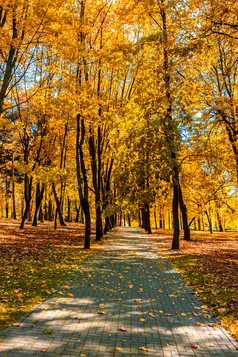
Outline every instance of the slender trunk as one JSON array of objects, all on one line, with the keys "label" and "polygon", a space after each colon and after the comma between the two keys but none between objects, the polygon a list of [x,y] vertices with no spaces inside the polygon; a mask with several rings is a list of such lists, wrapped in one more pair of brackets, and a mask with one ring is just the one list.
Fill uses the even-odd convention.
[{"label": "slender trunk", "polygon": [[110,229],[110,220],[108,216],[105,217],[105,221],[104,234],[106,234]]},{"label": "slender trunk", "polygon": [[78,208],[76,199],[75,201],[75,207],[76,213],[75,222],[78,223],[79,221],[80,208]]},{"label": "slender trunk", "polygon": [[36,195],[35,210],[33,222],[32,226],[37,226],[37,221],[39,213],[40,208],[42,203],[44,192],[44,186],[43,184],[41,189],[40,187],[40,183],[37,183],[36,191]]},{"label": "slender trunk", "polygon": [[206,214],[209,226],[209,230],[212,235],[213,232],[211,218],[207,210],[203,212]]},{"label": "slender trunk", "polygon": [[53,220],[53,210],[52,203],[51,199],[49,199],[48,210],[48,220],[51,221]]},{"label": "slender trunk", "polygon": [[194,230],[197,231],[196,219],[194,219]]},{"label": "slender trunk", "polygon": [[[90,246],[91,224],[90,208],[89,206],[88,191],[88,180],[86,168],[84,158],[83,145],[85,136],[85,132],[84,119],[77,113],[77,123],[76,146],[76,159],[77,175],[78,189],[79,197],[82,209],[84,214],[85,220],[85,233],[84,248],[89,250]],[[83,1],[82,4],[83,7]]]},{"label": "slender trunk", "polygon": [[68,199],[68,206],[67,219],[69,223],[71,220],[71,202],[69,198]]},{"label": "slender trunk", "polygon": [[64,220],[63,215],[61,210],[62,200],[63,197],[61,195],[61,197],[59,200],[56,190],[55,185],[56,184],[52,183],[52,187],[55,200],[56,204],[56,208],[57,214],[54,216],[57,216],[59,214],[60,225],[62,226],[66,226],[66,224]]},{"label": "slender trunk", "polygon": [[130,216],[128,213],[128,226],[131,227],[131,223]]},{"label": "slender trunk", "polygon": [[20,226],[20,229],[23,229],[24,227],[25,221],[27,218],[28,214],[30,210],[30,206],[32,195],[31,197],[32,185],[32,175],[29,179],[29,177],[26,173],[25,175],[24,186],[25,204],[25,208],[22,219]]},{"label": "slender trunk", "polygon": [[12,206],[13,212],[13,219],[16,219],[16,210],[15,195],[15,183],[13,180],[12,185],[12,204],[13,208]]},{"label": "slender trunk", "polygon": [[160,214],[159,219],[160,217],[159,222],[159,228],[161,228],[162,230],[163,226],[162,219],[162,215],[160,211]]},{"label": "slender trunk", "polygon": [[157,224],[156,211],[156,207],[154,207],[154,219],[155,227],[156,231],[158,228]]},{"label": "slender trunk", "polygon": [[220,232],[223,232],[224,230],[222,224],[221,218],[218,211],[217,212],[217,217],[219,229]]},{"label": "slender trunk", "polygon": [[44,216],[42,202],[41,203],[39,210],[39,219],[41,223],[44,223]]},{"label": "slender trunk", "polygon": [[179,208],[178,210],[179,202],[179,187],[178,174],[178,170],[176,166],[174,168],[173,191],[173,202],[172,206],[173,214],[173,227],[174,231],[173,236],[172,249],[179,249],[180,247],[179,237],[180,233],[179,222]]},{"label": "slender trunk", "polygon": [[13,150],[12,159],[12,203],[13,215],[12,213],[13,219],[16,219],[16,211],[15,194],[15,176],[14,159],[14,152]]},{"label": "slender trunk", "polygon": [[187,208],[184,202],[181,187],[179,183],[179,200],[180,208],[182,216],[183,227],[184,233],[184,240],[189,241],[191,240],[189,224],[188,223]]},{"label": "slender trunk", "polygon": [[141,212],[140,207],[138,211],[138,215],[139,227],[143,226],[142,225],[141,218]]},{"label": "slender trunk", "polygon": [[199,215],[198,218],[198,230],[201,231],[201,220]]}]

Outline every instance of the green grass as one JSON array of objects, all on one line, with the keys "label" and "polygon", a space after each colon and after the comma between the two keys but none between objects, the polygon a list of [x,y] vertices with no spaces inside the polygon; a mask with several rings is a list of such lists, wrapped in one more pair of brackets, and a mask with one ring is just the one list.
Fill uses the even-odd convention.
[{"label": "green grass", "polygon": [[17,260],[13,261],[4,259],[0,259],[0,330],[4,329],[15,322],[19,318],[27,311],[37,303],[42,302],[52,293],[55,291],[55,288],[63,283],[68,275],[77,269],[78,265],[94,252],[93,248],[89,251],[76,246],[69,247],[60,247],[57,251],[51,252],[46,257],[39,259],[32,259]]},{"label": "green grass", "polygon": [[207,305],[211,311],[231,333],[238,339],[238,322],[237,299],[237,286],[235,285],[221,284],[217,276],[212,271],[212,269],[209,270],[201,265],[197,266],[197,258],[188,254],[177,254],[175,255],[167,256],[172,265],[176,268],[191,287]]}]

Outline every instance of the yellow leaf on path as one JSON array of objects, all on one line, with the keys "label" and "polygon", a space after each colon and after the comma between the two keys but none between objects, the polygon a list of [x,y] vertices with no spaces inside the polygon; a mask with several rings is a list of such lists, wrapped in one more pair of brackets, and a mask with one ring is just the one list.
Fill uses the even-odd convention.
[{"label": "yellow leaf on path", "polygon": [[115,350],[120,351],[124,350],[123,349],[119,347],[115,347]]},{"label": "yellow leaf on path", "polygon": [[214,347],[214,344],[210,343],[205,343],[203,344],[207,347]]},{"label": "yellow leaf on path", "polygon": [[145,347],[139,347],[139,350],[143,350],[144,351],[149,352],[153,349],[149,349]]},{"label": "yellow leaf on path", "polygon": [[153,318],[157,317],[153,314],[151,313],[150,313],[148,315]]},{"label": "yellow leaf on path", "polygon": [[141,318],[140,321],[147,321],[145,319]]}]

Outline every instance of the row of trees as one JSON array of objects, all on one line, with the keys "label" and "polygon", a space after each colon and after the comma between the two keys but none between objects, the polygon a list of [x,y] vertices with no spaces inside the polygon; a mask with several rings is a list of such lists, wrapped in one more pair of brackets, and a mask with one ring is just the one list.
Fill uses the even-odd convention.
[{"label": "row of trees", "polygon": [[[116,220],[139,218],[142,227],[151,232],[150,216],[159,217],[161,227],[174,225],[173,249],[179,249],[179,230],[183,226],[185,239],[190,240],[189,227],[195,223],[199,229],[205,214],[212,231],[212,217],[216,217],[219,229],[223,229],[225,216],[229,221],[228,228],[237,228],[236,216],[238,167],[237,76],[237,4],[233,0],[220,1],[219,6],[214,6],[213,1],[181,1],[149,0],[124,2],[100,0],[96,1],[82,0],[78,3],[23,0],[5,2],[0,5],[0,62],[1,70],[0,95],[1,191],[7,217],[10,197],[13,217],[21,215],[21,229],[34,208],[33,224],[37,225],[37,218],[54,219],[56,229],[58,216],[64,226],[64,206],[67,206],[67,216],[70,221],[74,209],[76,221],[81,217],[85,225],[85,249],[90,247],[92,213],[95,218],[97,241],[113,226]],[[172,216],[167,214],[172,206]]]}]

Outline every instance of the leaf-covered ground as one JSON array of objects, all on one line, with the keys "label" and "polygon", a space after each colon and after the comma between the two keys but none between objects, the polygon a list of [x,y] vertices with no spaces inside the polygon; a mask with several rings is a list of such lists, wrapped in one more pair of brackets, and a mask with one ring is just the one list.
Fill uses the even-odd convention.
[{"label": "leaf-covered ground", "polygon": [[238,339],[238,233],[230,232],[216,232],[212,234],[205,232],[192,232],[192,242],[185,242],[181,236],[181,248],[179,252],[174,252],[170,250],[172,242],[172,231],[164,230],[156,230],[152,238],[157,247],[161,250],[182,275],[188,283],[208,305],[211,310],[220,320],[225,327]]},{"label": "leaf-covered ground", "polygon": [[5,328],[14,323],[22,314],[30,309],[33,305],[42,301],[53,292],[56,287],[64,282],[65,278],[76,269],[78,265],[97,249],[100,245],[94,241],[96,236],[92,235],[92,249],[89,251],[83,249],[84,226],[80,224],[68,223],[66,227],[59,227],[55,232],[52,222],[40,223],[38,227],[33,228],[29,222],[26,223],[25,229],[20,230],[18,221],[2,219],[0,221],[0,330]]}]

